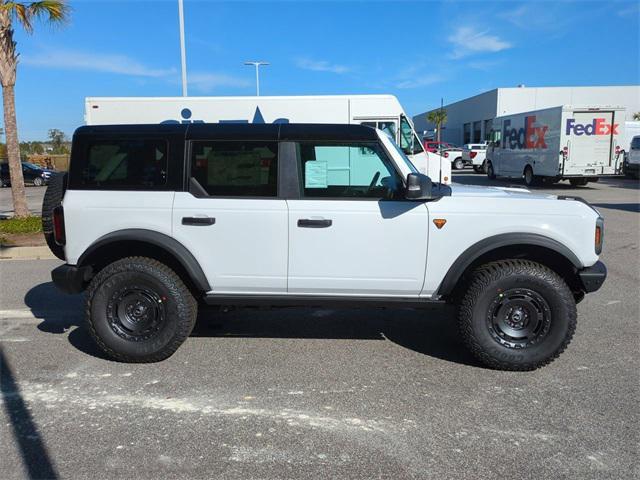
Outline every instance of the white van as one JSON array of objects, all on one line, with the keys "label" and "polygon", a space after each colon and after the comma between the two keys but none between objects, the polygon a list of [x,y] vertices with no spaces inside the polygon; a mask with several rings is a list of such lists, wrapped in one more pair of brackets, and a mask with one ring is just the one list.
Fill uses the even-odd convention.
[{"label": "white van", "polygon": [[526,184],[531,185],[542,180],[552,182],[567,179],[574,185],[584,185],[603,176],[621,175],[623,165],[623,149],[625,108],[621,107],[583,107],[560,106],[501,117],[493,120],[490,145],[487,151],[487,176],[492,177],[524,178]]},{"label": "white van", "polygon": [[392,95],[341,95],[337,96],[187,97],[127,97],[85,98],[85,121],[87,125],[162,123],[312,123],[361,124],[378,128],[386,132],[395,140],[419,171],[427,175],[434,181],[447,184],[451,183],[451,166],[449,161],[434,153],[426,152],[416,133],[412,123],[396,97]]}]

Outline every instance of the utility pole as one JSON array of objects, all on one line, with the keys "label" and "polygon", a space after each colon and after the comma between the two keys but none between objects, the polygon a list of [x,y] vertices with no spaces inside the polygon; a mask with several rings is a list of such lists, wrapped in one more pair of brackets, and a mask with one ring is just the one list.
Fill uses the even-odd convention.
[{"label": "utility pole", "polygon": [[270,64],[268,62],[256,61],[247,61],[243,63],[246,65],[252,65],[255,67],[256,81],[256,96],[260,96],[259,70],[260,65],[261,66],[266,66]]},{"label": "utility pole", "polygon": [[185,39],[184,28],[184,15],[183,0],[178,0],[179,19],[180,35],[181,60],[182,76],[182,95],[186,97],[187,95],[187,82],[186,59]]}]

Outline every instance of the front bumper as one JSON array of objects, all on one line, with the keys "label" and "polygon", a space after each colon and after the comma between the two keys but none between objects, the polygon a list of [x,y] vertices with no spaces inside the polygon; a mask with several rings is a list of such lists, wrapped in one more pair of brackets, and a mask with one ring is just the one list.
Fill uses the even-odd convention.
[{"label": "front bumper", "polygon": [[52,270],[51,275],[54,285],[60,290],[65,293],[74,294],[84,291],[88,283],[92,276],[92,268],[89,266],[83,267],[79,267],[72,265],[64,264]]},{"label": "front bumper", "polygon": [[640,171],[640,164],[636,163],[629,163],[627,160],[624,164],[624,172],[627,173],[633,173],[638,174]]},{"label": "front bumper", "polygon": [[579,278],[586,293],[590,293],[599,290],[605,281],[607,274],[607,270],[605,264],[599,260],[593,266],[582,269],[578,271]]}]

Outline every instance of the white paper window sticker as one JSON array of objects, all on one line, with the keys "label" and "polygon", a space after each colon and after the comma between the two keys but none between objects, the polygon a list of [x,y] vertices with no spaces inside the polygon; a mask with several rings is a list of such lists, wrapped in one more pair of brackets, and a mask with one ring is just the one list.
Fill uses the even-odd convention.
[{"label": "white paper window sticker", "polygon": [[318,161],[314,160],[305,162],[305,188],[309,189],[316,188],[328,188],[328,163],[325,161]]}]

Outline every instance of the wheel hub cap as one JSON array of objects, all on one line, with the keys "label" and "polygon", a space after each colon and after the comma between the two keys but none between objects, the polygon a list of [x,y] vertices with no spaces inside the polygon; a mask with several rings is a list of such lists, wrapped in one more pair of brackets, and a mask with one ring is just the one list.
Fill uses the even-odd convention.
[{"label": "wheel hub cap", "polygon": [[163,323],[166,315],[163,297],[151,288],[140,285],[134,285],[125,287],[113,293],[107,307],[110,326],[115,333],[128,340],[138,341],[148,339],[159,330]]},{"label": "wheel hub cap", "polygon": [[511,348],[525,348],[537,343],[547,335],[551,325],[551,313],[548,303],[541,295],[531,289],[512,289],[497,294],[489,307],[487,315],[487,326],[494,340],[504,346]]}]

